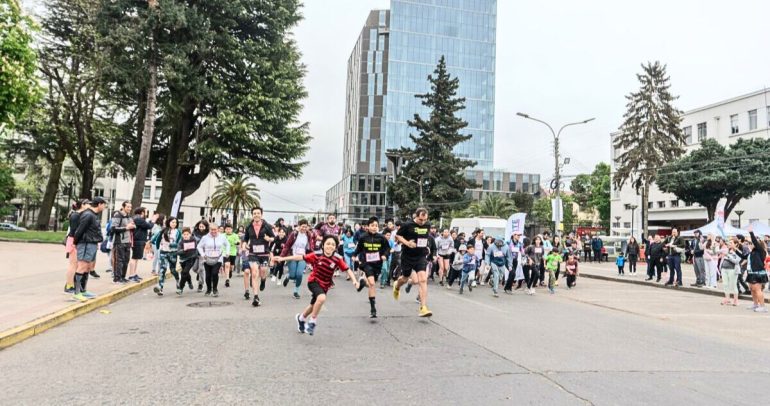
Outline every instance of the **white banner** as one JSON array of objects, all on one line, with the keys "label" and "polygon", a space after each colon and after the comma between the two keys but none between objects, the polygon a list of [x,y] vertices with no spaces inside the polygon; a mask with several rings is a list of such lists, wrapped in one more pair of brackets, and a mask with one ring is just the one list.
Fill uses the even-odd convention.
[{"label": "white banner", "polygon": [[551,200],[552,210],[552,221],[561,223],[563,220],[563,211],[561,198],[558,197]]},{"label": "white banner", "polygon": [[508,219],[506,223],[506,232],[505,239],[509,240],[514,232],[517,232],[523,235],[524,234],[524,230],[526,215],[526,213],[513,213]]},{"label": "white banner", "polygon": [[726,237],[724,232],[725,220],[724,216],[725,206],[726,201],[720,199],[716,209],[715,215],[717,224],[717,228],[722,236],[722,237]]},{"label": "white banner", "polygon": [[175,196],[174,200],[173,201],[172,208],[170,216],[173,217],[178,217],[178,213],[181,205],[182,196],[182,192],[178,191]]}]

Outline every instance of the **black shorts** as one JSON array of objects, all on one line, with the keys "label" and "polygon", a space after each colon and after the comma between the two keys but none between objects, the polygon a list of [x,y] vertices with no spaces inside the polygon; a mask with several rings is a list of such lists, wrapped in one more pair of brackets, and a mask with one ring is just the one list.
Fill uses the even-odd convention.
[{"label": "black shorts", "polygon": [[139,260],[144,258],[144,250],[146,243],[144,242],[134,242],[131,259]]},{"label": "black shorts", "polygon": [[427,268],[427,258],[423,257],[417,258],[410,258],[406,256],[402,255],[401,258],[401,276],[409,277],[413,271],[416,272],[425,272]]},{"label": "black shorts", "polygon": [[268,267],[269,265],[269,256],[263,256],[249,255],[248,260],[250,264],[255,264],[259,266],[260,267]]},{"label": "black shorts", "polygon": [[377,262],[373,263],[366,263],[362,264],[361,268],[367,278],[372,277],[376,280],[379,278],[382,268],[381,262]]},{"label": "black shorts", "polygon": [[447,254],[445,255],[439,255],[439,257],[443,258],[441,259],[450,260],[452,258],[452,254]]},{"label": "black shorts", "polygon": [[748,271],[746,278],[746,282],[749,284],[760,284],[764,285],[764,284],[768,283],[768,275],[766,271],[754,272]]},{"label": "black shorts", "polygon": [[312,305],[314,305],[316,301],[318,296],[324,294],[324,296],[327,292],[327,291],[323,289],[319,283],[315,281],[311,281],[313,282],[308,282],[307,286],[310,291],[312,295],[312,297],[310,303]]},{"label": "black shorts", "polygon": [[227,258],[227,262],[228,262],[233,266],[235,266],[236,262],[237,255],[232,255]]}]

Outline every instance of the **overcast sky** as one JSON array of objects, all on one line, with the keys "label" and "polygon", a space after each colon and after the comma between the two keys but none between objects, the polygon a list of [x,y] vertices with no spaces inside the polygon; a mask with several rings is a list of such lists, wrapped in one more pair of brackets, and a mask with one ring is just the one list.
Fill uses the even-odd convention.
[{"label": "overcast sky", "polygon": [[[758,0],[691,0],[634,2],[603,0],[588,1],[560,0],[498,0],[495,144],[495,167],[503,169],[542,174],[544,183],[553,176],[550,133],[543,125],[516,117],[515,112],[522,111],[558,126],[596,116],[591,124],[566,130],[562,136],[563,154],[572,160],[563,173],[574,174],[590,171],[597,162],[610,160],[609,133],[618,127],[625,109],[625,95],[639,87],[636,78],[641,62],[659,60],[667,65],[674,94],[679,95],[678,108],[687,110],[760,89],[770,84],[767,18],[770,13],[770,2]],[[346,62],[370,9],[389,7],[389,0],[305,0],[304,19],[296,29],[296,38],[308,71],[304,82],[309,93],[301,119],[309,122],[313,140],[306,158],[310,162],[302,179],[278,184],[258,182],[264,207],[268,210],[303,210],[323,208],[325,191],[341,179],[346,76]],[[266,213],[267,219],[276,219],[278,214]]]}]

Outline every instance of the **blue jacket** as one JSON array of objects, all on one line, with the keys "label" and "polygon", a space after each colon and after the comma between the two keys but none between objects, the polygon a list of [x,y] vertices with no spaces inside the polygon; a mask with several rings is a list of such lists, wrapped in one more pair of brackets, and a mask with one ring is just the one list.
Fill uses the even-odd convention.
[{"label": "blue jacket", "polygon": [[490,262],[498,266],[504,266],[509,269],[512,267],[512,256],[510,251],[508,245],[504,244],[498,248],[496,244],[491,244],[487,250],[485,258]]}]

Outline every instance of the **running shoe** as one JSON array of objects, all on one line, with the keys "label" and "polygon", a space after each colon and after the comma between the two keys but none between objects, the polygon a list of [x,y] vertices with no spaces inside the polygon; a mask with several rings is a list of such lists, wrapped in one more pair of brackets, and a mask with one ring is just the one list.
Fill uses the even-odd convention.
[{"label": "running shoe", "polygon": [[191,281],[189,281],[188,284],[188,288],[189,290],[193,290],[193,285]]},{"label": "running shoe", "polygon": [[183,290],[178,288],[176,291],[176,294],[180,296],[182,295],[183,291]]},{"label": "running shoe", "polygon": [[549,288],[549,292],[550,294],[554,294],[555,293],[555,289],[553,288]]},{"label": "running shoe", "polygon": [[768,311],[766,307],[762,306],[760,307],[756,307],[758,308],[754,309],[754,312],[765,313],[769,312]]},{"label": "running shoe", "polygon": [[244,295],[244,299],[247,300],[251,299],[250,298],[250,295],[248,291],[245,291]]},{"label": "running shoe", "polygon": [[80,293],[88,299],[92,299],[96,297],[97,296],[95,293],[88,291],[84,291]]},{"label": "running shoe", "polygon": [[281,283],[282,283],[283,287],[287,287],[289,282],[289,278],[287,274],[283,279]]},{"label": "running shoe", "polygon": [[80,302],[84,302],[88,300],[85,296],[82,295],[82,293],[79,293],[72,296],[73,300],[79,301]]},{"label": "running shoe", "polygon": [[415,301],[417,304],[421,304],[419,295],[417,295],[415,299]]},{"label": "running shoe", "polygon": [[204,296],[208,297],[211,296],[212,292],[211,294],[211,291],[206,291],[204,295]]},{"label": "running shoe", "polygon": [[294,292],[293,295],[294,298],[296,299],[300,299],[300,296],[298,292]]},{"label": "running shoe", "polygon": [[75,294],[75,290],[74,286],[66,286],[65,284],[64,293],[67,294]]},{"label": "running shoe", "polygon": [[422,306],[420,309],[419,313],[419,317],[430,317],[432,316],[432,312],[426,307],[428,306]]},{"label": "running shoe", "polygon": [[316,323],[312,322],[307,322],[306,327],[306,329],[305,329],[308,334],[312,336],[316,327]]},{"label": "running shoe", "polygon": [[255,307],[259,307],[261,303],[257,295],[255,295],[252,302],[252,306]]},{"label": "running shoe", "polygon": [[217,297],[219,296],[218,291],[214,290],[212,295],[214,296],[212,297]]},{"label": "running shoe", "polygon": [[758,307],[757,305],[752,303],[751,305],[747,307],[747,310],[752,311],[753,311]]},{"label": "running shoe", "polygon": [[472,292],[472,290],[475,285],[476,284],[472,283],[468,285],[468,288],[469,292]]},{"label": "running shoe", "polygon": [[101,277],[100,276],[95,270],[93,270],[89,272],[89,274],[90,276],[97,279]]},{"label": "running shoe", "polygon": [[370,318],[377,318],[377,314],[376,309],[372,309],[370,313]]},{"label": "running shoe", "polygon": [[199,293],[203,291],[203,285],[204,284],[200,283],[198,285],[198,291],[197,289],[198,293]]},{"label": "running shoe", "polygon": [[271,281],[274,282],[276,282],[276,276],[274,275],[271,276]]},{"label": "running shoe", "polygon": [[295,319],[297,323],[297,329],[299,333],[305,333],[305,321],[303,321],[300,319],[300,315],[299,313],[295,315]]},{"label": "running shoe", "polygon": [[358,282],[359,284],[359,286],[357,290],[359,292],[365,288],[366,287],[367,287],[366,281],[364,278],[360,278]]},{"label": "running shoe", "polygon": [[225,287],[229,287],[228,288],[230,287],[230,282],[228,278],[225,282]]},{"label": "running shoe", "polygon": [[153,289],[154,293],[155,293],[159,296],[163,296],[162,288],[158,287],[160,286],[155,286]]},{"label": "running shoe", "polygon": [[499,297],[499,294],[497,292],[493,292],[493,296],[495,297]]},{"label": "running shoe", "polygon": [[261,279],[260,284],[260,291],[264,291],[266,284],[266,279]]},{"label": "running shoe", "polygon": [[399,300],[400,292],[400,291],[397,284],[394,284],[393,289],[393,296],[395,300]]},{"label": "running shoe", "polygon": [[412,284],[408,283],[407,283],[405,288],[405,292],[408,294],[410,293],[412,286]]}]

